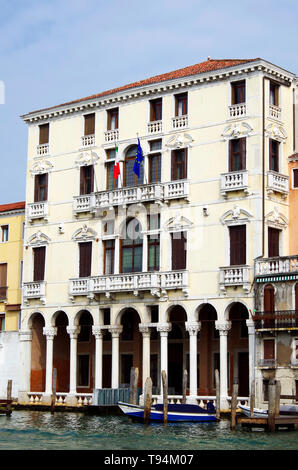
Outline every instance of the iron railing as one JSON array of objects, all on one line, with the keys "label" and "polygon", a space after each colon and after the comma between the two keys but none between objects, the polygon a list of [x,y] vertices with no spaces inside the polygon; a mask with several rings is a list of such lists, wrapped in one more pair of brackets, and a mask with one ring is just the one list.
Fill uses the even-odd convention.
[{"label": "iron railing", "polygon": [[255,330],[266,329],[292,329],[290,328],[298,329],[298,310],[282,310],[284,311],[264,312],[257,312],[253,315],[253,319],[255,326]]}]

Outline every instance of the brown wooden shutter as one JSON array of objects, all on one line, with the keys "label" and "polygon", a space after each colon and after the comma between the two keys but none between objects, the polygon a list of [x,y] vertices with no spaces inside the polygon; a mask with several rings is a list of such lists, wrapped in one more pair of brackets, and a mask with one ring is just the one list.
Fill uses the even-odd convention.
[{"label": "brown wooden shutter", "polygon": [[275,340],[273,339],[267,339],[265,340],[264,341],[264,359],[274,359],[275,357]]},{"label": "brown wooden shutter", "polygon": [[240,143],[241,161],[241,170],[245,170],[246,168],[246,138],[240,138]]},{"label": "brown wooden shutter", "polygon": [[46,144],[49,142],[49,124],[44,124],[39,126],[39,145]]},{"label": "brown wooden shutter", "polygon": [[240,225],[236,226],[229,227],[230,237],[230,265],[242,265],[246,264],[246,225]]},{"label": "brown wooden shutter", "polygon": [[188,157],[188,150],[186,147],[184,150],[184,172],[183,179],[186,179],[187,177],[187,173]]},{"label": "brown wooden shutter", "polygon": [[171,153],[171,179],[173,182],[176,178],[176,154],[174,149]]},{"label": "brown wooden shutter", "polygon": [[298,188],[298,167],[297,169],[293,169],[293,186],[294,188]]},{"label": "brown wooden shutter", "polygon": [[233,139],[229,140],[229,171],[233,171],[234,164],[233,159],[233,140],[231,140]]},{"label": "brown wooden shutter", "polygon": [[92,113],[84,116],[85,120],[85,124],[84,135],[91,135],[95,134],[95,113]]},{"label": "brown wooden shutter", "polygon": [[39,200],[39,175],[35,175],[35,179],[34,192],[34,202],[38,202]]},{"label": "brown wooden shutter", "polygon": [[172,270],[175,270],[186,269],[186,244],[187,242],[186,237],[186,233],[184,232],[178,232],[180,233],[175,233],[171,234],[172,238]]},{"label": "brown wooden shutter", "polygon": [[7,263],[4,263],[0,264],[0,287],[6,287],[7,285]]},{"label": "brown wooden shutter", "polygon": [[89,277],[91,273],[91,269],[92,247],[92,242],[85,242],[79,244],[79,277]]},{"label": "brown wooden shutter", "polygon": [[275,309],[274,302],[274,287],[271,285],[267,285],[264,289],[264,311],[267,312],[274,312],[274,307]]},{"label": "brown wooden shutter", "polygon": [[34,281],[42,281],[44,280],[45,260],[45,254],[46,248],[44,247],[38,247],[33,249],[34,255],[34,274],[33,272]]},{"label": "brown wooden shutter", "polygon": [[268,257],[274,257],[279,256],[279,237],[280,231],[277,229],[269,227],[268,230]]}]

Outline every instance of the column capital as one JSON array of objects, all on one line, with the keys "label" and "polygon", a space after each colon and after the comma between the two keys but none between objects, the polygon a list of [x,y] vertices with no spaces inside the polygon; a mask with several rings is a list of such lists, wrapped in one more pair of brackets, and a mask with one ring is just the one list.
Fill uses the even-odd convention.
[{"label": "column capital", "polygon": [[47,339],[54,339],[54,335],[55,337],[57,334],[57,327],[43,327],[43,334],[46,335]]},{"label": "column capital", "polygon": [[80,334],[81,327],[79,326],[67,326],[67,332],[70,336],[71,339],[77,339],[79,332]]},{"label": "column capital", "polygon": [[32,331],[30,330],[26,331],[24,330],[20,330],[19,333],[19,340],[22,341],[32,341]]},{"label": "column capital", "polygon": [[216,320],[218,321],[215,321],[215,327],[218,331],[219,329],[219,334],[225,336],[229,333],[228,332],[231,328],[231,321],[223,321],[225,322],[220,321]]},{"label": "column capital", "polygon": [[112,338],[118,338],[120,334],[121,334],[123,330],[123,326],[117,325],[113,326],[112,326],[107,330],[112,334]]},{"label": "column capital", "polygon": [[157,330],[160,334],[160,336],[167,336],[170,331],[172,330],[172,326],[171,323],[162,323],[157,325]]},{"label": "column capital", "polygon": [[188,331],[190,336],[196,336],[197,334],[201,329],[201,322],[185,322],[185,327],[187,331]]},{"label": "column capital", "polygon": [[148,335],[150,337],[151,332],[149,326],[145,324],[139,324],[139,330],[143,335],[144,336]]},{"label": "column capital", "polygon": [[100,339],[103,338],[103,331],[101,327],[102,326],[94,326],[93,324],[92,328],[92,332],[96,339]]},{"label": "column capital", "polygon": [[255,333],[255,328],[254,321],[252,319],[248,319],[247,318],[246,323],[248,330],[248,334],[254,335]]}]

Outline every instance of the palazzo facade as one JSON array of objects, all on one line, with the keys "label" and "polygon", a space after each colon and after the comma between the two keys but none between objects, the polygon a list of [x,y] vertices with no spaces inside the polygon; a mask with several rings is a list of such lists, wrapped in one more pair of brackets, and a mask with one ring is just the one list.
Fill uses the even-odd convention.
[{"label": "palazzo facade", "polygon": [[[148,375],[152,378],[154,396],[161,397],[161,371],[166,370],[170,396],[179,397],[182,392],[183,370],[188,370],[188,402],[215,396],[214,370],[220,370],[221,407],[228,409],[234,377],[239,379],[239,395],[245,399],[255,374],[255,326],[252,313],[254,306],[254,259],[268,255],[267,246],[277,237],[271,219],[278,220],[280,254],[287,254],[289,245],[288,156],[293,153],[293,91],[296,86],[296,76],[262,59],[240,60],[209,60],[199,64],[47,109],[31,112],[21,117],[28,125],[28,152],[22,316],[20,334],[21,362],[19,402],[49,402],[52,389],[53,369],[57,369],[57,396],[60,402],[71,404],[90,402],[94,389],[123,387],[128,384],[132,365],[139,368],[139,387],[141,392]],[[139,140],[143,154],[139,178],[133,170]],[[113,177],[115,163],[119,163],[120,174],[117,180]]]}]

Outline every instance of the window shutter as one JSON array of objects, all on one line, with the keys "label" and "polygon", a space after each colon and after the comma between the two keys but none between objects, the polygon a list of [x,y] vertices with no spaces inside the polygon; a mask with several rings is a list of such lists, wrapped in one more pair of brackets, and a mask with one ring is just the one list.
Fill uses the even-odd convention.
[{"label": "window shutter", "polygon": [[268,230],[268,257],[274,257],[279,256],[279,235],[280,231],[277,229],[269,227]]},{"label": "window shutter", "polygon": [[171,179],[173,182],[176,178],[176,155],[174,149],[171,153]]},{"label": "window shutter", "polygon": [[264,340],[264,359],[274,359],[275,357],[275,340],[273,339],[267,339],[269,340]]},{"label": "window shutter", "polygon": [[183,231],[178,233],[173,233],[172,236],[172,270],[175,270],[186,269],[186,235]]},{"label": "window shutter", "polygon": [[6,287],[7,285],[7,264],[5,263],[1,264],[0,265],[0,287]]},{"label": "window shutter", "polygon": [[39,175],[35,175],[35,179],[34,194],[34,202],[38,202],[39,200]]},{"label": "window shutter", "polygon": [[85,124],[84,135],[91,135],[95,134],[95,113],[93,113],[84,116],[85,120]]},{"label": "window shutter", "polygon": [[188,155],[187,148],[185,148],[184,151],[184,172],[183,179],[186,179],[187,177],[187,162],[188,158],[187,160]]},{"label": "window shutter", "polygon": [[84,195],[85,193],[85,169],[84,167],[80,167],[80,195]]},{"label": "window shutter", "polygon": [[246,264],[246,225],[238,225],[240,226],[229,227],[230,237],[230,265],[242,265]]},{"label": "window shutter", "polygon": [[245,170],[246,168],[246,138],[241,138],[240,141],[241,160],[241,170]]},{"label": "window shutter", "polygon": [[44,199],[42,200],[47,201],[48,199],[48,173],[46,173],[42,176],[44,176]]},{"label": "window shutter", "polygon": [[92,242],[85,242],[79,244],[79,277],[89,277],[91,274],[91,268],[92,246]]},{"label": "window shutter", "polygon": [[274,302],[274,287],[271,285],[269,285],[264,288],[264,311],[267,312],[274,312],[274,307],[275,309]]},{"label": "window shutter", "polygon": [[233,171],[234,164],[233,163],[233,140],[229,140],[229,170],[230,172]]},{"label": "window shutter", "polygon": [[49,124],[44,124],[39,126],[39,145],[46,144],[49,142]]},{"label": "window shutter", "polygon": [[298,167],[297,169],[293,169],[293,186],[294,188],[298,188]]},{"label": "window shutter", "polygon": [[45,259],[45,252],[46,248],[44,247],[38,247],[33,249],[34,255],[34,271],[33,275],[34,277],[34,281],[43,281],[44,279]]}]

